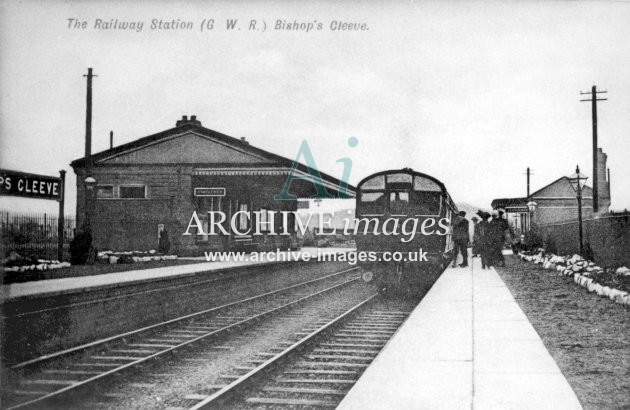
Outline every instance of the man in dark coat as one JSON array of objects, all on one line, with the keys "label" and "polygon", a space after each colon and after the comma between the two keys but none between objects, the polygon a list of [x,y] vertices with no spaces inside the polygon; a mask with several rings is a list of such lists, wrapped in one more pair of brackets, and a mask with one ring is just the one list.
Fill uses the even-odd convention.
[{"label": "man in dark coat", "polygon": [[160,232],[161,233],[160,237],[158,241],[158,249],[161,254],[168,254],[168,253],[170,249],[170,243],[167,230],[165,229]]},{"label": "man in dark coat", "polygon": [[481,220],[476,216],[474,216],[470,219],[473,223],[473,238],[472,253],[472,257],[479,256],[481,255],[481,241],[482,233],[481,228],[479,224]]},{"label": "man in dark coat", "polygon": [[502,250],[510,231],[509,225],[505,219],[503,219],[503,212],[497,211],[493,211],[493,217],[489,224],[490,228],[492,254],[491,258],[492,262],[491,264],[495,266],[505,266],[505,261]]},{"label": "man in dark coat", "polygon": [[463,267],[468,267],[468,254],[467,249],[470,238],[469,237],[469,221],[465,218],[466,212],[464,211],[459,211],[459,217],[454,221],[453,228],[453,240],[455,244],[453,259],[453,266],[455,268],[459,252],[462,254],[463,262],[458,266]]},{"label": "man in dark coat", "polygon": [[491,238],[490,225],[488,220],[491,215],[484,211],[479,210],[477,213],[481,218],[481,222],[477,226],[480,235],[479,242],[479,251],[481,256],[482,266],[482,270],[493,265],[492,261],[491,248]]}]

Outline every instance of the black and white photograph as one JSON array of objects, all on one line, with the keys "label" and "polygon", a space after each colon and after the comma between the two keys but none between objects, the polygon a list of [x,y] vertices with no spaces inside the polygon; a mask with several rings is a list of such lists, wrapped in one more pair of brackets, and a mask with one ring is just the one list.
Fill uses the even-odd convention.
[{"label": "black and white photograph", "polygon": [[186,410],[209,409],[389,409],[396,410],[629,409],[630,399],[630,0],[427,0],[403,1],[175,0],[0,0],[0,409],[129,409]]}]

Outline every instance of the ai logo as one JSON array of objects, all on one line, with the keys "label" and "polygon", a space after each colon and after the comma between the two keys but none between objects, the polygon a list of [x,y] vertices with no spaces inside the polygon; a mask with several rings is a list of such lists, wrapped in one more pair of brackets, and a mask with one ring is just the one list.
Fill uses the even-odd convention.
[{"label": "ai logo", "polygon": [[[293,163],[291,170],[283,188],[282,192],[274,197],[275,200],[297,200],[296,196],[289,193],[288,191],[294,179],[309,180],[315,187],[317,193],[310,198],[314,199],[330,199],[335,197],[329,193],[324,186],[323,181],[317,167],[312,153],[308,144],[307,140],[303,140],[297,155],[296,159]],[[337,159],[336,163],[343,163],[343,171],[338,191],[340,199],[347,199],[352,198],[347,192],[348,182],[352,166],[352,159],[346,157]],[[298,173],[297,168],[302,157],[303,157],[306,164],[308,174]],[[347,142],[349,147],[353,148],[358,145],[358,139],[355,137],[350,137]]]}]

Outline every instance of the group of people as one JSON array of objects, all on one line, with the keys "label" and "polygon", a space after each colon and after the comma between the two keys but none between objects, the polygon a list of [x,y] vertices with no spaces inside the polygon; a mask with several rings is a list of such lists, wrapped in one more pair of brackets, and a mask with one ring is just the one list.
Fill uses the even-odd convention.
[{"label": "group of people", "polygon": [[[493,211],[492,214],[479,210],[472,220],[474,225],[472,257],[476,256],[481,257],[482,267],[484,269],[494,266],[505,266],[505,261],[502,252],[503,247],[506,242],[511,244],[511,238],[512,234],[508,223],[503,217],[503,211]],[[453,239],[455,246],[452,265],[454,268],[460,253],[462,256],[463,260],[459,267],[468,267],[468,254],[467,249],[470,242],[469,221],[465,218],[466,212],[461,210],[453,221]]]}]

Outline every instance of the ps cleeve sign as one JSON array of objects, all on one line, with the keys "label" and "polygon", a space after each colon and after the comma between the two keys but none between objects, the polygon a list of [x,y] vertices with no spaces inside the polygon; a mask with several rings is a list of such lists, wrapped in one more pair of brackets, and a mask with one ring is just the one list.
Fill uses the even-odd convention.
[{"label": "ps cleeve sign", "polygon": [[61,178],[20,172],[8,170],[0,169],[0,196],[15,196],[35,198],[55,200],[61,200],[63,197],[63,183]]}]

